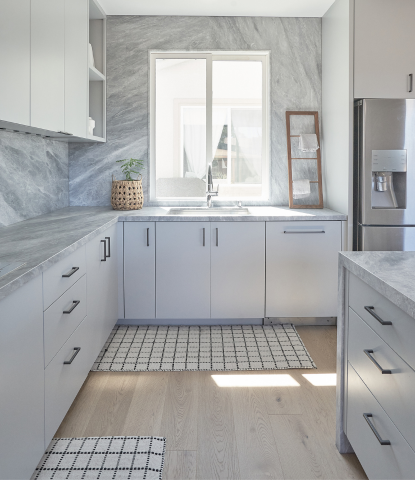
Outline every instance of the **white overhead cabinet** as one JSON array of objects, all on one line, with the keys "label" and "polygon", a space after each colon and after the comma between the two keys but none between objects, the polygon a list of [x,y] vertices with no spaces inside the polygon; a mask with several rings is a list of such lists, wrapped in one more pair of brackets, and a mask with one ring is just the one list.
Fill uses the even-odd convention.
[{"label": "white overhead cabinet", "polygon": [[30,121],[30,24],[31,14],[30,10],[31,0],[2,0],[0,6],[0,64],[1,68],[0,81],[0,120],[8,120],[15,123],[29,125]]},{"label": "white overhead cabinet", "polygon": [[341,222],[337,221],[318,223],[320,222],[266,222],[266,317],[337,317],[337,296],[338,254],[341,249]]},{"label": "white overhead cabinet", "polygon": [[155,222],[124,222],[124,243],[124,265],[125,319],[154,319],[156,306],[155,261]]},{"label": "white overhead cabinet", "polygon": [[0,336],[0,471],[0,479],[15,480],[29,479],[44,452],[44,378],[43,355],[43,322],[42,277],[39,276],[14,292],[0,302],[0,327],[2,332]]},{"label": "white overhead cabinet", "polygon": [[212,222],[211,227],[211,318],[263,318],[265,303],[265,222]]},{"label": "white overhead cabinet", "polygon": [[210,222],[157,222],[156,227],[156,319],[197,319],[210,318]]},{"label": "white overhead cabinet", "polygon": [[411,0],[355,0],[355,24],[354,28],[355,36],[354,59],[354,98],[415,98],[415,30],[413,26],[415,15],[415,2]]}]

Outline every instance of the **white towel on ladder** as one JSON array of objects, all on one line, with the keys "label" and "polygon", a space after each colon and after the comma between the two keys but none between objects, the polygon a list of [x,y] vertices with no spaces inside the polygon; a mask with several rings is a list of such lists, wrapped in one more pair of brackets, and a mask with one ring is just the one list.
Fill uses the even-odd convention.
[{"label": "white towel on ladder", "polygon": [[293,199],[298,199],[305,198],[309,196],[311,192],[310,187],[310,181],[307,179],[303,179],[301,180],[297,180],[293,181]]},{"label": "white towel on ladder", "polygon": [[302,152],[316,152],[319,148],[318,142],[316,134],[301,134],[300,136],[299,143],[299,147]]}]

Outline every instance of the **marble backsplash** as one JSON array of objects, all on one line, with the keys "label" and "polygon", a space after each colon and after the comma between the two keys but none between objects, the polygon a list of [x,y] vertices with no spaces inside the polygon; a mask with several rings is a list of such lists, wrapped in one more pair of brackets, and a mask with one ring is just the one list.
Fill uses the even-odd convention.
[{"label": "marble backsplash", "polygon": [[0,131],[0,227],[5,226],[61,208],[69,206],[68,179],[68,147],[67,143],[19,133]]},{"label": "marble backsplash", "polygon": [[131,157],[145,159],[146,166],[143,183],[145,199],[148,198],[149,180],[147,175],[149,152],[148,142],[149,132],[149,91],[148,50],[270,50],[271,135],[271,204],[288,205],[288,181],[285,114],[286,110],[321,110],[321,18],[221,17],[115,16],[109,16],[107,22],[107,144],[69,144],[69,192],[71,205],[105,206],[110,204],[111,174],[120,172],[114,160]]}]

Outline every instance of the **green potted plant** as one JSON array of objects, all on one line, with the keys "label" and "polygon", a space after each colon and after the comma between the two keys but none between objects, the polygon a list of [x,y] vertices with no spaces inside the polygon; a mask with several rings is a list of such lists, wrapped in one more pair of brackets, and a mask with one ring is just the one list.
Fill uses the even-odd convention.
[{"label": "green potted plant", "polygon": [[[144,169],[143,160],[135,159],[127,159],[117,160],[116,163],[121,163],[121,169],[125,176],[125,180],[118,180],[113,177],[112,186],[111,203],[114,210],[130,210],[141,209],[143,205],[143,200],[142,179],[141,170]],[[137,179],[133,179],[131,175],[137,175]]]}]

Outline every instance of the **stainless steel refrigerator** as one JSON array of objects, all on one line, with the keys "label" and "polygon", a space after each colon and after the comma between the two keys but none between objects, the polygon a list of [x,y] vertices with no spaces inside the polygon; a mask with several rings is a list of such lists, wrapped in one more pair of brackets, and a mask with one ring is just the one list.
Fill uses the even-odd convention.
[{"label": "stainless steel refrigerator", "polygon": [[415,251],[415,100],[387,99],[363,99],[355,102],[354,121],[354,250],[375,251]]}]

